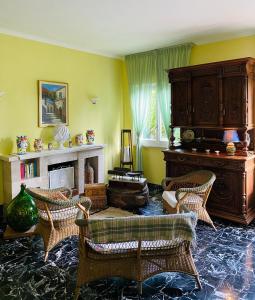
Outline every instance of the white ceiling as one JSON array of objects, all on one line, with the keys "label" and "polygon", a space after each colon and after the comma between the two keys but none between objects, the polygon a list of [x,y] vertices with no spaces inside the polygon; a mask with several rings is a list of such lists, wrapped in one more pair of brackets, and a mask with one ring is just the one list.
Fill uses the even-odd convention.
[{"label": "white ceiling", "polygon": [[124,55],[186,42],[203,43],[232,38],[245,35],[255,35],[255,0],[0,0],[0,32],[32,39],[76,49],[115,57],[119,57]]}]

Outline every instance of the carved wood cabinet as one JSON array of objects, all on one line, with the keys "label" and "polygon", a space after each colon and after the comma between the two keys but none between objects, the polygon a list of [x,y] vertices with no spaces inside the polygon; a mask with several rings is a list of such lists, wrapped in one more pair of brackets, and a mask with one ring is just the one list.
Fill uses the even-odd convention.
[{"label": "carved wood cabinet", "polygon": [[251,58],[240,59],[206,64],[186,67],[169,70],[168,76],[171,84],[172,104],[172,126],[179,127],[187,126],[202,127],[245,127],[249,128],[254,127],[255,118],[254,101],[253,102],[255,89],[254,84],[254,68],[255,60]]},{"label": "carved wood cabinet", "polygon": [[[171,123],[172,133],[170,139],[170,149],[163,151],[166,164],[166,176],[179,176],[197,169],[208,169],[216,173],[216,180],[213,186],[207,205],[208,212],[212,215],[248,225],[255,217],[255,191],[254,187],[255,171],[254,138],[255,106],[255,60],[251,58],[238,59],[168,70],[169,80],[171,87]],[[230,129],[237,130],[241,142],[236,145],[238,150],[234,156],[227,156],[225,149],[226,145],[222,141],[224,131]],[[192,142],[186,144],[182,137],[179,144],[175,144],[174,127],[179,127],[182,135],[188,128],[194,132],[195,137]],[[210,153],[205,153],[205,149],[211,149]],[[220,155],[216,154],[214,150],[220,150]],[[196,148],[197,152],[192,152],[192,148]]]}]

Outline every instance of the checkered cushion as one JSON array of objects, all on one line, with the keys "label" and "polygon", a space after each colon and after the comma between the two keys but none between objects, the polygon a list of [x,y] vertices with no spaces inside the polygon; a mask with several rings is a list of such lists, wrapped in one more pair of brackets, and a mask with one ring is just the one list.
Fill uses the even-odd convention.
[{"label": "checkered cushion", "polygon": [[90,239],[93,243],[111,243],[133,241],[141,240],[146,241],[164,240],[181,239],[189,241],[192,241],[195,236],[196,215],[190,211],[189,213],[154,216],[145,216],[127,217],[107,219],[89,219],[88,222],[89,235]]}]

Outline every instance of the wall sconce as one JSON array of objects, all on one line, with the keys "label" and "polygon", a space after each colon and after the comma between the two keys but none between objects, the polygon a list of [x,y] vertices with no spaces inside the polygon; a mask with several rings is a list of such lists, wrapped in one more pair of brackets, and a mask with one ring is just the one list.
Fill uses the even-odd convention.
[{"label": "wall sconce", "polygon": [[226,145],[227,143],[226,149],[227,155],[235,155],[236,149],[234,142],[240,142],[237,131],[235,130],[225,130],[224,132],[223,141]]},{"label": "wall sconce", "polygon": [[0,92],[0,97],[4,96],[6,93],[7,92],[1,91]]},{"label": "wall sconce", "polygon": [[100,100],[99,99],[98,97],[94,97],[90,99],[90,102],[93,104],[98,104],[96,103]]}]

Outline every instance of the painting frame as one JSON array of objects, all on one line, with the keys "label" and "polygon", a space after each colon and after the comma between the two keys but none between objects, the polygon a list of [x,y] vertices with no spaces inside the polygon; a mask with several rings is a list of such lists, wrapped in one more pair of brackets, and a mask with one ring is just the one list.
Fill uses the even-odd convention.
[{"label": "painting frame", "polygon": [[68,83],[63,82],[42,80],[38,80],[38,127],[46,127],[62,125],[69,125],[68,109],[69,99]]}]

